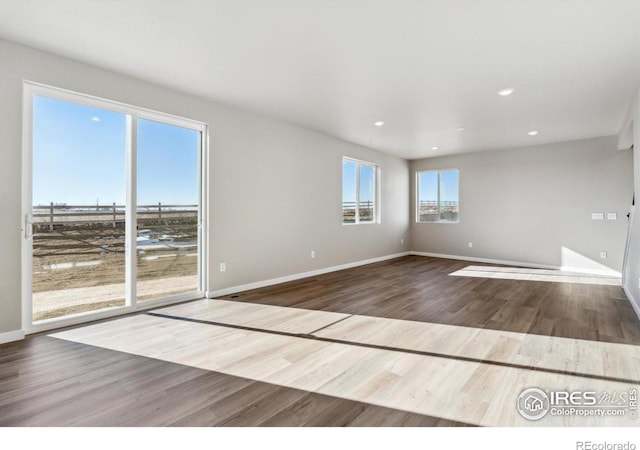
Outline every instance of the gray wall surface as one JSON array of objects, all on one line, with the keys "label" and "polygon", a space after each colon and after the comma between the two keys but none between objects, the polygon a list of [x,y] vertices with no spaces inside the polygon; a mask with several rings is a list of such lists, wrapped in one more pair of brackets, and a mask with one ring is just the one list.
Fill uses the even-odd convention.
[{"label": "gray wall surface", "polygon": [[[604,269],[621,270],[634,175],[632,151],[616,151],[616,138],[600,138],[523,148],[439,157],[411,162],[279,121],[57,56],[0,40],[0,230],[4,244],[0,267],[0,333],[21,329],[21,227],[22,80],[29,80],[209,123],[210,129],[209,238],[210,242],[209,287],[211,291],[412,250],[435,253],[596,270]],[[345,226],[341,222],[341,185],[342,155],[380,164],[382,184],[381,224]],[[415,224],[415,171],[457,167],[460,171],[460,224]],[[636,299],[640,299],[640,220],[635,220],[625,278],[626,288]],[[618,221],[591,221],[590,212],[617,212]],[[640,108],[636,103],[635,143],[640,135]],[[640,184],[640,158],[635,158],[636,192]],[[220,262],[227,262],[227,272],[218,272]],[[599,251],[608,251],[608,259],[600,259]],[[318,256],[311,260],[309,251],[315,250]]]},{"label": "gray wall surface", "polygon": [[[205,122],[210,125],[210,212],[208,236],[210,240],[209,291],[408,251],[409,183],[408,161],[282,122],[232,108],[68,59],[0,40],[0,220],[0,234],[3,238],[3,256],[0,260],[0,333],[21,329],[21,221],[22,79],[33,81]],[[342,226],[341,219],[342,156],[348,156],[380,164],[382,182],[381,203],[381,224]],[[227,262],[227,272],[221,273],[217,270],[221,262]],[[316,250],[317,258],[310,259],[310,250]]]},{"label": "gray wall surface", "polygon": [[626,265],[623,275],[623,284],[631,302],[634,306],[637,313],[640,317],[640,207],[640,141],[640,103],[638,99],[640,95],[640,90],[631,105],[633,121],[633,142],[634,164],[634,191],[636,194],[635,203],[629,237],[629,242]]},{"label": "gray wall surface", "polygon": [[[626,237],[627,223],[626,215],[631,205],[633,186],[633,157],[631,151],[617,151],[615,137],[606,137],[523,148],[464,154],[411,161],[412,205],[415,198],[415,172],[421,170],[456,168],[460,170],[460,206],[459,223],[415,223],[416,208],[412,207],[411,230],[412,250],[425,252],[594,270],[610,270],[621,271]],[[591,220],[591,212],[605,212],[605,221]],[[617,221],[606,220],[606,212],[617,212]],[[600,259],[600,251],[607,251],[607,259]],[[468,248],[468,242],[472,242],[474,247]]]}]

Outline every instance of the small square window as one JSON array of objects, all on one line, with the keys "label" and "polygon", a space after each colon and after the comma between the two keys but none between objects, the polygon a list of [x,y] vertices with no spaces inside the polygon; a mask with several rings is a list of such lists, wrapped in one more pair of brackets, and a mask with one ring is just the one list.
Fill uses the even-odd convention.
[{"label": "small square window", "polygon": [[434,223],[438,222],[451,223],[457,223],[459,220],[459,172],[456,168],[451,170],[421,171],[417,173],[417,202],[416,221],[422,223]]}]

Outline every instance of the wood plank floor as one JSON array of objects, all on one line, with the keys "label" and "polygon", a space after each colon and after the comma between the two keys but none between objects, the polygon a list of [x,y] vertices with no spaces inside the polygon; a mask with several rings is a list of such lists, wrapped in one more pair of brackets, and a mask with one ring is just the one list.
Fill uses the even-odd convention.
[{"label": "wood plank floor", "polygon": [[143,314],[51,334],[55,338],[161,360],[285,387],[463,423],[491,426],[636,426],[631,413],[621,416],[600,416],[548,415],[535,423],[518,415],[515,405],[519,396],[526,388],[534,386],[547,391],[561,389],[621,394],[628,398],[640,383],[640,346],[573,339],[410,321],[209,299],[159,309]]},{"label": "wood plank floor", "polygon": [[[592,284],[593,278],[589,276],[583,278],[590,283],[539,281],[450,275],[471,266],[491,266],[483,264],[418,256],[408,256],[392,260],[331,273],[231,295],[219,298],[246,302],[399,319],[562,337],[631,344],[640,344],[640,322],[621,287],[608,284]],[[530,274],[550,272],[531,269]],[[581,281],[578,274],[573,281]]]},{"label": "wood plank floor", "polygon": [[0,346],[0,426],[460,426],[465,424],[285,387],[163,361],[66,341],[38,335],[17,343]]},{"label": "wood plank floor", "polygon": [[0,425],[83,426],[230,426],[412,426],[586,424],[630,424],[616,420],[562,418],[527,424],[515,411],[514,400],[524,386],[619,390],[640,384],[640,324],[620,287],[590,279],[542,281],[544,273],[519,272],[515,280],[508,273],[451,275],[469,268],[470,263],[421,257],[406,257],[230,296],[225,300],[198,301],[29,338],[24,341],[0,346]]}]

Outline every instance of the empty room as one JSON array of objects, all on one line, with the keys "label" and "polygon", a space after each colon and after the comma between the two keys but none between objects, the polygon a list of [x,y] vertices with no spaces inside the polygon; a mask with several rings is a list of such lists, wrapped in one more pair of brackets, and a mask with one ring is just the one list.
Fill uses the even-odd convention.
[{"label": "empty room", "polygon": [[475,440],[472,427],[525,427],[537,430],[616,427],[617,443],[629,445],[623,427],[637,427],[637,390],[640,385],[640,222],[634,205],[640,183],[640,158],[633,157],[640,135],[640,2],[623,0],[570,1],[256,0],[0,0],[0,227],[3,255],[0,259],[0,424],[5,430],[32,427],[316,427],[445,428],[464,427],[463,435]]}]

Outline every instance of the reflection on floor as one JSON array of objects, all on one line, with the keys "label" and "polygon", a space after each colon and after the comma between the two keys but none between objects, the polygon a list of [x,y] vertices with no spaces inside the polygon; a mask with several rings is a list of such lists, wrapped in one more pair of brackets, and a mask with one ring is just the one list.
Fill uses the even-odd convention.
[{"label": "reflection on floor", "polygon": [[[640,345],[640,322],[621,287],[602,284],[590,284],[460,276],[449,275],[470,265],[467,261],[415,256],[407,256],[399,258],[234,294],[222,298],[250,303],[299,308],[460,326],[595,341]],[[473,265],[486,266],[480,263]]]},{"label": "reflection on floor", "polygon": [[511,267],[499,267],[470,265],[449,275],[456,276],[487,278],[496,278],[510,280],[541,281],[559,283],[572,283],[616,286],[621,286],[621,277],[602,275],[596,275],[561,271],[557,270],[535,269]]},{"label": "reflection on floor", "polygon": [[515,408],[518,397],[525,388],[536,387],[546,390],[587,390],[608,393],[627,393],[640,385],[640,348],[635,346],[394,319],[216,300],[202,300],[116,320],[51,334],[56,338],[185,365],[234,376],[398,410],[472,424],[497,426],[566,425],[638,425],[630,416],[556,416],[549,414],[537,422],[524,419]]},{"label": "reflection on floor", "polygon": [[0,426],[156,426],[336,426],[402,426],[423,427],[468,425],[440,419],[275,385],[182,365],[52,338],[45,335],[36,335],[15,343],[0,346]]}]

